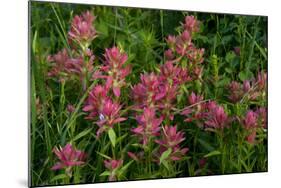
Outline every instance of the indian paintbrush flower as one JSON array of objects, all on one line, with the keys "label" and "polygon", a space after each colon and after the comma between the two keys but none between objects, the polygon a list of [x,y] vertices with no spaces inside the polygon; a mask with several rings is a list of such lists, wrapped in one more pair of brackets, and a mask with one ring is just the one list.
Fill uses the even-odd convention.
[{"label": "indian paintbrush flower", "polygon": [[213,101],[209,101],[211,102],[206,103],[206,113],[204,114],[205,122],[205,126],[212,128],[218,129],[222,129],[226,127],[229,121],[227,114],[225,112],[223,107],[216,104],[217,103]]},{"label": "indian paintbrush flower", "polygon": [[102,108],[99,113],[99,119],[97,122],[97,126],[98,124],[99,128],[97,132],[97,136],[99,136],[102,132],[106,131],[110,128],[113,128],[113,125],[126,120],[128,118],[120,117],[120,113],[121,107],[118,103],[114,102],[113,103],[111,99],[106,99],[104,103]]},{"label": "indian paintbrush flower", "polygon": [[169,160],[175,161],[180,160],[182,159],[189,150],[188,148],[181,148],[179,144],[185,140],[184,133],[181,131],[177,131],[177,127],[176,125],[174,126],[164,126],[162,136],[162,138],[154,141],[161,146],[160,147],[159,152],[160,150],[160,156],[161,156],[163,152],[168,151],[166,150],[171,149],[171,152],[167,158]]},{"label": "indian paintbrush flower", "polygon": [[162,124],[162,118],[157,118],[155,113],[155,109],[149,108],[144,108],[143,114],[139,116],[136,117],[136,119],[138,123],[138,127],[132,129],[132,132],[141,138],[142,142],[143,145],[147,145],[149,141],[150,138],[154,137],[159,135],[160,127],[161,122]]},{"label": "indian paintbrush flower", "polygon": [[83,48],[83,51],[86,50],[94,38],[96,38],[97,35],[96,30],[93,25],[95,18],[88,10],[87,12],[85,12],[80,15],[76,15],[73,19],[71,25],[70,32],[69,30],[68,35],[69,41],[74,42],[79,45]]},{"label": "indian paintbrush flower", "polygon": [[102,78],[106,78],[106,84],[108,88],[112,88],[113,92],[116,97],[120,97],[120,88],[125,85],[126,85],[125,78],[131,71],[131,67],[128,65],[126,66],[124,65],[128,58],[127,54],[121,52],[117,47],[114,47],[110,49],[106,49],[105,52],[104,56],[105,58],[104,62],[104,66],[101,67],[100,70],[106,74],[100,77]]},{"label": "indian paintbrush flower", "polygon": [[246,113],[246,115],[243,121],[244,128],[246,129],[248,133],[247,134],[246,139],[249,143],[253,144],[255,141],[256,134],[257,122],[257,115],[254,111],[250,110]]},{"label": "indian paintbrush flower", "polygon": [[104,160],[104,164],[105,166],[109,171],[110,172],[109,181],[116,181],[116,177],[117,173],[116,175],[117,170],[121,168],[123,164],[123,160],[110,159],[108,160]]},{"label": "indian paintbrush flower", "polygon": [[86,119],[94,119],[99,115],[100,111],[102,111],[105,101],[110,98],[107,95],[108,91],[108,87],[107,89],[106,87],[101,85],[96,85],[89,93],[89,95],[83,108],[83,112],[84,111],[89,113]]},{"label": "indian paintbrush flower", "polygon": [[76,166],[80,166],[84,164],[85,162],[86,154],[83,152],[79,150],[76,150],[71,144],[67,144],[65,147],[61,148],[54,147],[53,151],[59,160],[51,169],[54,170],[66,169],[65,170],[68,176],[71,176],[71,173],[72,167]]}]

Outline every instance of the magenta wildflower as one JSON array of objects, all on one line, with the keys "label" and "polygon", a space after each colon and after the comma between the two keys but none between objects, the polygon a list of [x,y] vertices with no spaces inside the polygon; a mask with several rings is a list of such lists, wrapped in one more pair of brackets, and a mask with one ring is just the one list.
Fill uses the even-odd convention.
[{"label": "magenta wildflower", "polygon": [[234,53],[238,56],[240,56],[241,49],[239,48],[241,47],[234,47]]},{"label": "magenta wildflower", "polygon": [[154,137],[159,135],[160,127],[161,122],[162,124],[162,118],[156,118],[155,109],[149,108],[145,108],[142,115],[136,117],[136,119],[138,123],[138,127],[132,129],[132,132],[141,137],[142,143],[143,145],[147,145],[147,142],[148,144],[150,138]]},{"label": "magenta wildflower", "polygon": [[247,112],[244,120],[244,127],[247,129],[255,128],[257,125],[257,114],[254,112],[250,110],[250,111]]},{"label": "magenta wildflower", "polygon": [[258,118],[256,113],[251,110],[249,110],[246,114],[246,115],[243,121],[243,124],[248,133],[247,137],[246,135],[246,139],[249,143],[253,144],[255,141],[256,134],[257,122],[257,118]]},{"label": "magenta wildflower", "polygon": [[66,68],[66,64],[69,58],[68,54],[66,49],[64,49],[60,51],[57,54],[48,56],[47,60],[48,62],[52,62],[51,66],[51,70],[48,72],[48,76],[51,77],[59,77],[61,81],[63,79],[67,76],[68,70]]},{"label": "magenta wildflower", "polygon": [[87,49],[93,39],[97,37],[96,31],[93,25],[95,18],[89,11],[82,13],[82,15],[77,15],[73,18],[70,30],[68,33],[69,40],[72,41],[73,41],[78,44],[83,46],[83,48]]},{"label": "magenta wildflower", "polygon": [[188,49],[187,56],[188,58],[193,65],[199,64],[203,63],[204,59],[203,56],[205,52],[205,49],[204,48],[198,49],[193,46],[192,46]]},{"label": "magenta wildflower", "polygon": [[187,70],[179,67],[175,66],[172,61],[167,61],[165,64],[160,67],[160,75],[159,80],[160,78],[161,82],[168,82],[169,85],[176,85],[185,83],[185,82],[190,80],[190,79],[187,73]]},{"label": "magenta wildflower", "polygon": [[257,114],[258,118],[259,125],[263,128],[267,128],[267,112],[266,108],[262,107],[258,108],[255,112]]},{"label": "magenta wildflower", "polygon": [[245,80],[243,83],[243,91],[245,92],[249,92],[250,88],[251,90],[251,85],[249,80]]},{"label": "magenta wildflower", "polygon": [[185,23],[183,25],[184,29],[190,33],[194,32],[198,32],[199,30],[200,22],[197,20],[196,19],[194,16],[186,16],[185,19]]},{"label": "magenta wildflower", "polygon": [[218,105],[213,101],[206,103],[206,108],[207,112],[204,114],[205,118],[205,122],[204,122],[207,127],[218,129],[224,129],[227,124],[229,120],[227,115],[225,112],[223,107]]},{"label": "magenta wildflower", "polygon": [[189,150],[188,148],[181,148],[179,144],[185,140],[184,133],[180,131],[177,131],[177,127],[176,125],[174,126],[166,126],[163,128],[163,132],[162,137],[160,140],[156,140],[154,141],[160,145],[160,155],[158,156],[161,156],[163,152],[168,151],[166,150],[171,149],[171,152],[167,159],[170,160],[174,161],[181,160]]},{"label": "magenta wildflower", "polygon": [[54,170],[65,169],[68,175],[71,176],[71,168],[74,166],[80,166],[84,164],[85,162],[85,157],[86,157],[85,153],[79,150],[74,149],[71,144],[68,144],[63,148],[58,149],[56,146],[53,150],[53,151],[60,161],[54,165],[51,169]]},{"label": "magenta wildflower", "polygon": [[89,115],[85,118],[88,119],[94,119],[99,115],[100,111],[102,111],[105,101],[110,97],[107,96],[108,90],[109,89],[101,85],[97,85],[91,90],[82,111],[89,112]]},{"label": "magenta wildflower", "polygon": [[199,95],[197,95],[193,92],[192,91],[189,97],[188,96],[188,101],[190,105],[193,105],[202,101],[203,100],[203,96]]},{"label": "magenta wildflower", "polygon": [[102,108],[99,113],[99,119],[97,122],[97,126],[98,124],[99,128],[97,132],[97,136],[98,136],[103,132],[109,129],[109,128],[113,128],[113,125],[126,120],[127,118],[120,117],[120,113],[121,107],[118,103],[114,103],[111,99],[106,99],[104,103]]},{"label": "magenta wildflower", "polygon": [[191,107],[187,106],[189,107],[183,108],[185,109],[181,112],[181,116],[182,115],[188,116],[187,117],[184,121],[186,122],[190,122],[194,120],[200,120],[203,116],[203,108],[204,104],[202,103],[203,99],[203,96],[199,95],[197,95],[193,92],[192,91],[188,98],[188,102]]},{"label": "magenta wildflower", "polygon": [[[229,94],[230,94],[228,98],[233,102],[235,103],[241,100],[244,94],[244,93],[242,89],[241,84],[235,81],[233,81],[229,84],[228,88],[229,90]],[[249,83],[245,83],[245,89],[248,89],[248,85],[247,84]]]},{"label": "magenta wildflower", "polygon": [[267,77],[267,73],[263,72],[259,72],[257,78],[256,82],[258,86],[259,91],[261,91],[265,89],[266,87]]},{"label": "magenta wildflower", "polygon": [[51,63],[51,69],[48,73],[49,78],[50,77],[58,77],[61,81],[66,79],[70,79],[71,77],[76,75],[82,81],[92,73],[93,69],[93,64],[94,56],[91,51],[88,54],[88,61],[85,61],[82,56],[77,57],[77,58],[74,57],[70,58],[66,49],[64,49],[60,51],[57,54],[49,56],[47,60]]},{"label": "magenta wildflower", "polygon": [[175,57],[172,50],[170,49],[169,49],[165,51],[164,54],[167,60],[173,60]]},{"label": "magenta wildflower", "polygon": [[106,78],[106,84],[108,88],[112,88],[113,92],[116,97],[120,97],[120,88],[125,85],[126,85],[125,81],[125,77],[131,72],[131,67],[127,65],[128,66],[124,66],[124,65],[128,58],[127,54],[120,52],[120,50],[116,47],[114,47],[110,49],[106,49],[106,51],[104,55],[105,59],[104,63],[105,65],[101,67],[101,71],[105,73],[107,75],[100,76],[100,78]]},{"label": "magenta wildflower", "polygon": [[161,84],[159,76],[153,73],[149,73],[151,74],[142,74],[141,77],[141,83],[136,84],[138,85],[133,86],[132,93],[133,91],[133,97],[136,103],[136,107],[141,108],[147,107],[152,108],[154,108],[156,105],[157,101],[161,100],[165,95],[165,91],[162,90],[165,88],[160,88],[160,84]]},{"label": "magenta wildflower", "polygon": [[158,100],[157,107],[162,111],[162,115],[163,119],[167,118],[171,120],[173,120],[174,116],[172,109],[174,108],[175,104],[176,97],[178,93],[178,91],[177,93],[178,87],[174,85],[173,86],[169,86],[168,83],[164,83],[166,84],[161,86],[161,87],[165,95],[159,102]]},{"label": "magenta wildflower", "polygon": [[199,168],[201,169],[205,167],[207,163],[207,158],[203,158],[199,160]]},{"label": "magenta wildflower", "polygon": [[116,181],[116,171],[121,168],[123,164],[123,160],[119,160],[111,159],[109,160],[104,160],[104,164],[105,166],[109,171],[110,172],[109,181]]},{"label": "magenta wildflower", "polygon": [[67,106],[67,110],[70,114],[71,113],[75,111],[75,107],[71,104],[68,104]]}]

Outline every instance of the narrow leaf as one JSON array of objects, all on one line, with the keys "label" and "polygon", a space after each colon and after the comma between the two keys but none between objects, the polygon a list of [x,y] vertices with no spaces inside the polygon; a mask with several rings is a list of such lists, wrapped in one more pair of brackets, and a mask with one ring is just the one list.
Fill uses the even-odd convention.
[{"label": "narrow leaf", "polygon": [[81,132],[76,136],[74,137],[72,141],[75,141],[85,136],[92,131],[92,128],[85,130]]},{"label": "narrow leaf", "polygon": [[217,155],[220,155],[221,153],[221,152],[216,150],[214,151],[213,151],[205,155],[204,158],[206,158]]},{"label": "narrow leaf", "polygon": [[51,179],[51,183],[52,182],[62,179],[68,178],[69,177],[65,174],[60,174]]},{"label": "narrow leaf", "polygon": [[172,151],[172,150],[170,147],[169,149],[162,153],[161,157],[160,158],[160,164],[166,159],[168,158]]},{"label": "narrow leaf", "polygon": [[116,135],[113,129],[111,129],[113,128],[109,129],[108,134],[110,140],[113,147],[115,147],[116,141]]},{"label": "narrow leaf", "polygon": [[98,176],[110,176],[110,172],[109,171],[105,171]]}]

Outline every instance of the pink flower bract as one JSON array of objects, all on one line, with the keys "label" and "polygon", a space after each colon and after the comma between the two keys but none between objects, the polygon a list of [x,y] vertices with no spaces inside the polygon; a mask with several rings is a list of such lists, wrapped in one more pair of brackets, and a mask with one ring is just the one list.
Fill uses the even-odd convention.
[{"label": "pink flower bract", "polygon": [[60,161],[54,165],[51,169],[53,170],[57,170],[75,166],[80,166],[84,164],[85,162],[85,153],[79,150],[74,149],[71,144],[67,144],[65,147],[58,149],[56,146],[53,150],[53,151]]}]

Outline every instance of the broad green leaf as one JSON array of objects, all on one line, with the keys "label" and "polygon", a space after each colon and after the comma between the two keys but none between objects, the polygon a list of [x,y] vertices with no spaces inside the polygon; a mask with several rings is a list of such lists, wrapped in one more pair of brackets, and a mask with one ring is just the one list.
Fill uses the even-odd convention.
[{"label": "broad green leaf", "polygon": [[214,151],[213,151],[205,155],[204,158],[206,158],[217,155],[220,155],[221,153],[221,152],[216,150]]},{"label": "broad green leaf", "polygon": [[172,150],[170,147],[169,149],[162,153],[161,157],[160,158],[160,164],[166,159],[168,158],[172,151]]},{"label": "broad green leaf", "polygon": [[85,130],[81,132],[77,135],[74,137],[72,141],[75,141],[83,137],[92,131],[92,128]]},{"label": "broad green leaf", "polygon": [[52,182],[62,179],[68,178],[69,177],[65,174],[60,174],[56,176],[51,179],[51,183]]},{"label": "broad green leaf", "polygon": [[253,77],[253,73],[249,71],[243,70],[245,71],[241,71],[238,76],[241,81],[248,80],[246,79],[251,79]]},{"label": "broad green leaf", "polygon": [[110,140],[113,147],[115,147],[116,141],[116,135],[113,129],[111,127],[108,132],[108,135]]},{"label": "broad green leaf", "polygon": [[231,63],[235,57],[236,56],[234,52],[232,51],[231,51],[226,54],[225,59],[228,63]]}]

